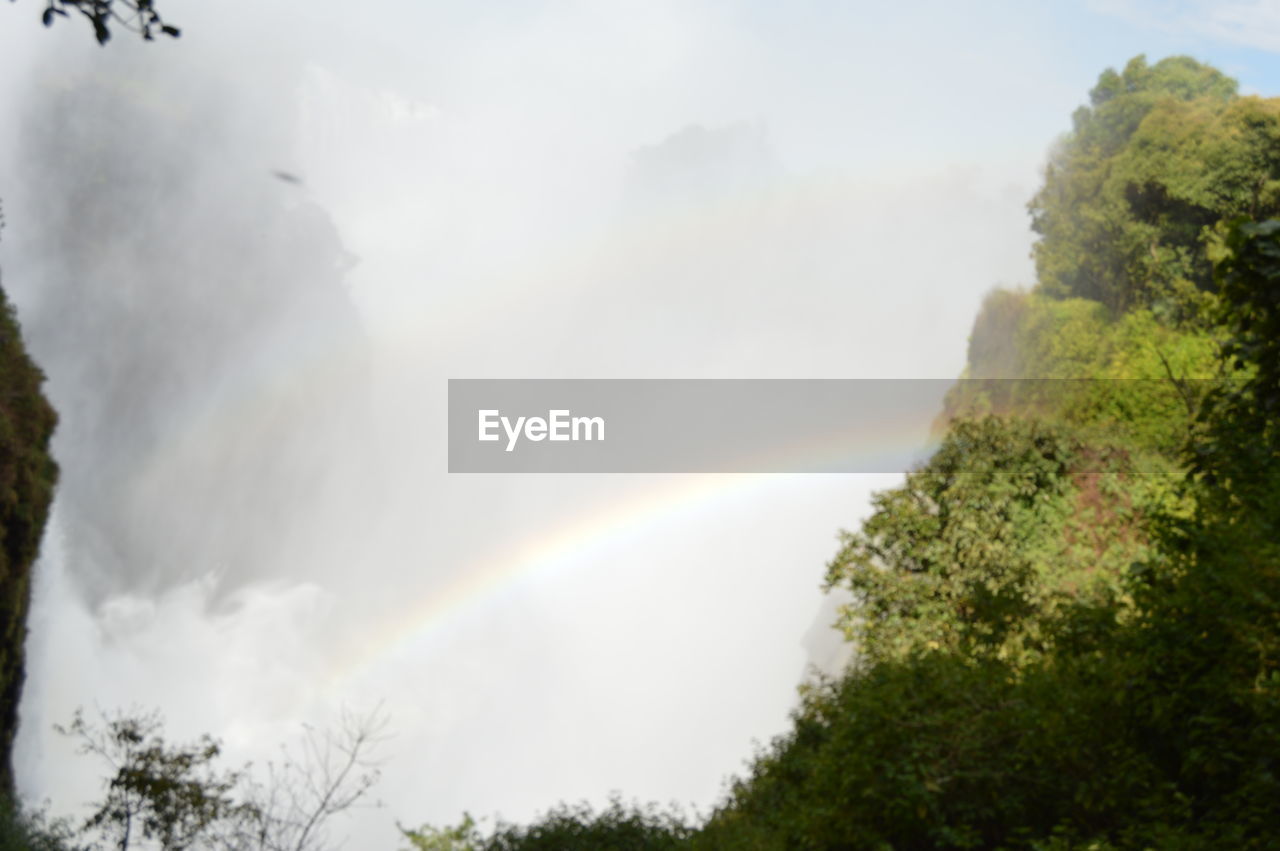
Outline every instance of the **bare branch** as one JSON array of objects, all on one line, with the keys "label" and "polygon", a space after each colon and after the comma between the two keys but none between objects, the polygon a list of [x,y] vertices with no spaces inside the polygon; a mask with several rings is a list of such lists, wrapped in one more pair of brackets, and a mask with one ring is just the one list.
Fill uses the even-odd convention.
[{"label": "bare branch", "polygon": [[303,738],[294,752],[282,746],[282,761],[268,765],[267,785],[254,788],[254,802],[261,814],[260,847],[264,851],[319,851],[327,847],[328,824],[332,818],[359,805],[380,777],[380,760],[375,758],[375,749],[385,738],[386,721],[380,707],[361,717],[344,711],[339,729],[321,731],[306,725]]}]

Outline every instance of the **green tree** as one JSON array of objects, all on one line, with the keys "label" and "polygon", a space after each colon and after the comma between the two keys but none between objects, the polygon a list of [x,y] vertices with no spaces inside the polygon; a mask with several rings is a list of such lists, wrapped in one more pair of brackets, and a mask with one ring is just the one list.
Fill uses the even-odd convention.
[{"label": "green tree", "polygon": [[80,834],[91,841],[100,840],[121,851],[155,842],[164,851],[198,848],[213,851],[321,851],[331,847],[327,830],[333,818],[360,804],[380,777],[373,754],[386,722],[377,710],[365,716],[344,714],[339,728],[320,730],[308,727],[298,748],[282,747],[281,759],[268,764],[265,779],[254,779],[249,766],[231,772],[217,768],[222,746],[208,734],[189,744],[173,744],[164,739],[159,713],[120,713],[104,718],[101,726],[88,722],[78,710],[69,726],[55,728],[80,742],[81,753],[97,756],[111,769],[104,782],[107,794],[84,823]]},{"label": "green tree", "polygon": [[[1270,848],[1280,827],[1280,625],[1280,250],[1280,222],[1234,223],[1219,245],[1217,274],[1228,377],[1200,401],[1172,507],[1136,519],[1150,546],[1123,571],[1111,566],[1120,594],[1069,598],[1038,616],[1043,649],[1022,658],[989,653],[987,641],[937,640],[939,625],[963,637],[967,582],[992,570],[998,589],[1019,578],[1014,513],[1037,491],[1055,500],[1084,443],[1060,457],[1053,443],[1014,441],[998,421],[958,424],[925,473],[885,497],[833,566],[844,579],[880,573],[861,585],[867,632],[907,636],[891,653],[872,647],[843,678],[811,687],[790,731],[762,753],[694,841],[695,849],[1069,848]],[[1056,536],[1053,522],[1043,522],[1031,532],[1039,547]],[[949,499],[968,466],[976,476],[962,498]],[[1143,479],[1135,476],[1117,496],[1128,499]],[[982,474],[1005,464],[999,480]],[[979,450],[955,454],[952,442]],[[1034,436],[1045,425],[1020,426]]]},{"label": "green tree", "polygon": [[687,846],[695,831],[677,809],[661,809],[653,805],[626,804],[615,795],[604,809],[596,810],[586,803],[573,806],[564,804],[554,807],[526,826],[500,822],[486,835],[469,815],[456,827],[444,828],[423,827],[416,830],[400,829],[415,851],[673,851]]},{"label": "green tree", "polygon": [[409,841],[412,851],[475,851],[484,840],[479,833],[474,819],[468,814],[464,814],[462,821],[456,826],[440,828],[425,825],[417,829],[410,829],[397,825],[403,836]]},{"label": "green tree", "polygon": [[1077,429],[1032,419],[990,418],[956,421],[933,457],[901,486],[875,495],[872,513],[859,531],[842,533],[842,546],[827,570],[827,588],[839,586],[852,592],[854,602],[843,612],[842,625],[861,653],[870,660],[898,659],[927,650],[947,650],[1017,661],[1052,648],[1055,614],[1066,607],[1114,600],[1121,594],[1123,569],[1150,550],[1142,518],[1169,501],[1163,477],[1138,466],[1129,449],[1083,440]]},{"label": "green tree", "polygon": [[75,830],[67,819],[48,819],[44,812],[23,807],[0,799],[0,851],[89,851],[82,846],[75,844]]},{"label": "green tree", "polygon": [[1135,305],[1150,305],[1179,318],[1198,315],[1202,308],[1198,292],[1212,288],[1212,270],[1203,246],[1210,229],[1218,220],[1243,214],[1258,217],[1280,213],[1280,102],[1236,96],[1236,83],[1216,70],[1185,57],[1171,57],[1151,66],[1138,56],[1120,74],[1108,69],[1090,94],[1090,104],[1076,111],[1072,130],[1051,154],[1043,187],[1029,204],[1033,229],[1042,237],[1033,250],[1041,288],[1055,297],[1077,296],[1099,301],[1118,312]]},{"label": "green tree", "polygon": [[79,740],[81,753],[94,755],[107,762],[113,773],[105,779],[106,797],[84,824],[85,831],[98,834],[120,851],[139,846],[144,840],[157,842],[164,851],[183,851],[224,823],[252,817],[252,810],[234,800],[233,792],[243,775],[219,772],[213,764],[220,753],[220,745],[207,735],[190,744],[170,744],[161,734],[162,720],[157,713],[106,718],[101,728],[87,722],[79,711],[68,726],[56,729]]},{"label": "green tree", "polygon": [[35,566],[59,470],[48,449],[58,417],[42,393],[44,375],[28,356],[14,309],[0,290],[0,797],[13,794],[11,751],[18,720],[18,710],[25,673],[26,620],[30,602],[32,570]]}]

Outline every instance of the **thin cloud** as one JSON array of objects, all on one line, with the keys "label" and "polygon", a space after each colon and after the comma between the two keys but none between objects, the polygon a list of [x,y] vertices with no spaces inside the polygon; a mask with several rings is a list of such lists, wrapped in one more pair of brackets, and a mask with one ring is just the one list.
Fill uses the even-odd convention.
[{"label": "thin cloud", "polygon": [[1159,3],[1146,0],[1093,0],[1089,5],[1094,12],[1119,18],[1137,26],[1180,37],[1207,39],[1268,51],[1280,51],[1280,3],[1275,0],[1229,0],[1225,2],[1201,2]]}]

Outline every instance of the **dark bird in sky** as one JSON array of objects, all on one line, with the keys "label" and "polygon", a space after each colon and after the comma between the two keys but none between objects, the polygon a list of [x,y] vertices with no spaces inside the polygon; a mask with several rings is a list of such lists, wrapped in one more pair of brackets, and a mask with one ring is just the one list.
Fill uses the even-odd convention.
[{"label": "dark bird in sky", "polygon": [[292,173],[281,170],[273,170],[272,173],[275,177],[285,182],[298,185],[302,184],[302,179],[298,176]]}]

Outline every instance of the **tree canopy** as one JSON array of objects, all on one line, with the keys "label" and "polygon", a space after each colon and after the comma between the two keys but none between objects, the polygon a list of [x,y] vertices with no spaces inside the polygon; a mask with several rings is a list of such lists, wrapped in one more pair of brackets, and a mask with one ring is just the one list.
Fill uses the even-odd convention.
[{"label": "tree canopy", "polygon": [[1237,96],[1235,81],[1187,57],[1172,57],[1149,66],[1141,55],[1130,61],[1121,73],[1108,69],[1090,93],[1090,103],[1074,113],[1071,131],[1057,145],[1046,168],[1044,186],[1029,203],[1033,230],[1042,237],[1033,250],[1041,289],[1056,297],[1076,296],[1097,300],[1117,312],[1143,305],[1183,316],[1194,306],[1196,292],[1212,289],[1212,271],[1204,247],[1216,223],[1242,214],[1257,219],[1280,215],[1280,100]]}]

